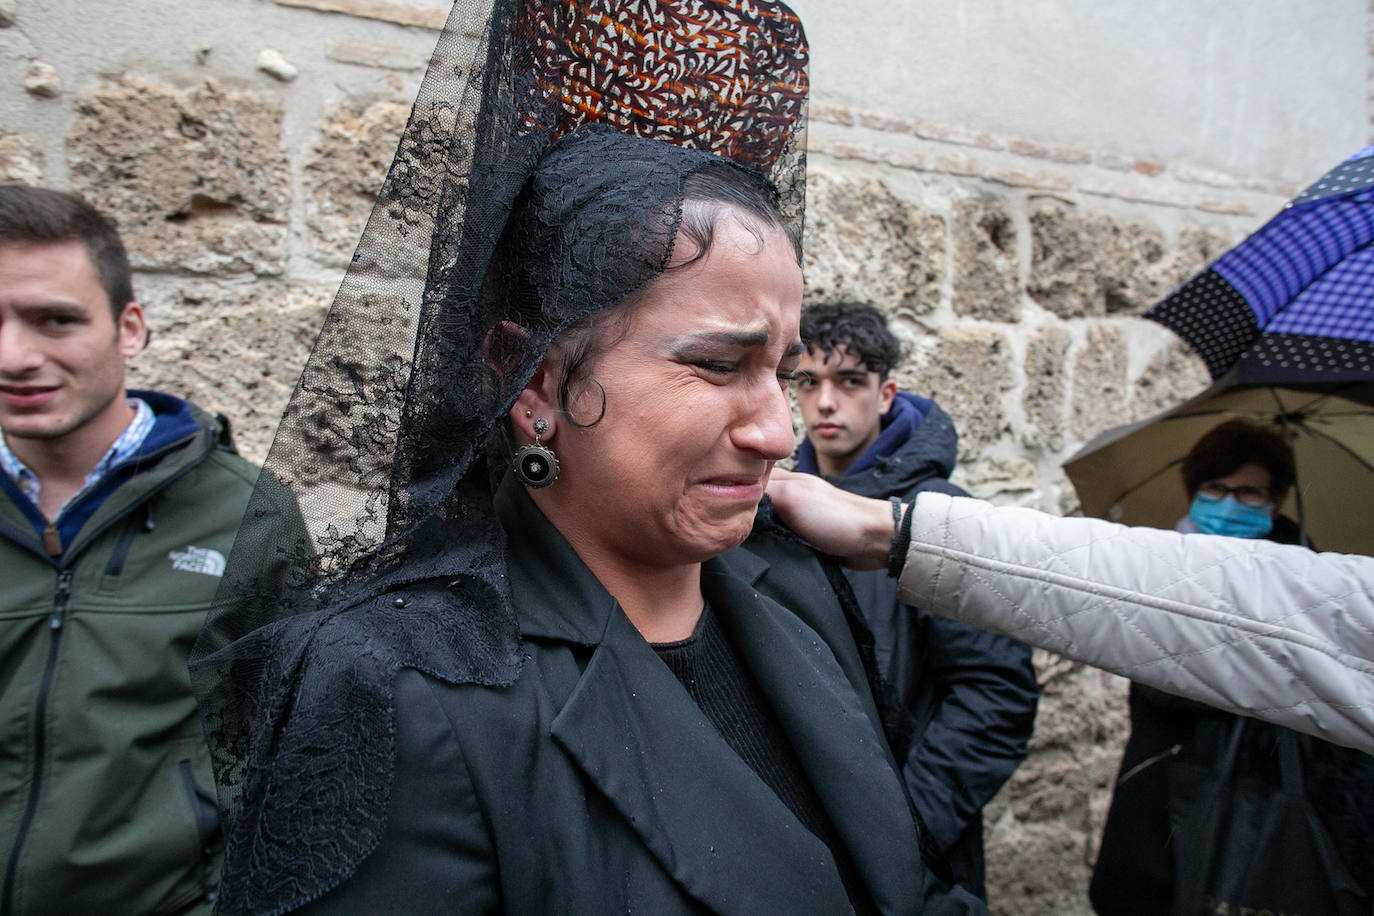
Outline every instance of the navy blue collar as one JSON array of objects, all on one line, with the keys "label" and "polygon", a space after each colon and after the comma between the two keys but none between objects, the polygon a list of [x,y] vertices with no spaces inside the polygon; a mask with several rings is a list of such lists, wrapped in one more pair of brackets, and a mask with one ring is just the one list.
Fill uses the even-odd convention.
[{"label": "navy blue collar", "polygon": [[[112,467],[109,472],[79,498],[65,507],[55,523],[64,550],[110,495],[169,448],[183,444],[195,436],[202,429],[193,414],[189,403],[172,395],[154,391],[130,390],[127,395],[143,399],[154,411],[155,421],[141,447]],[[3,487],[5,493],[13,499],[33,525],[41,539],[48,523],[41,514],[17,488],[11,485]]]},{"label": "navy blue collar", "polygon": [[[871,468],[879,459],[887,457],[900,448],[916,431],[924,421],[934,404],[932,400],[909,393],[898,391],[890,408],[880,419],[880,435],[854,462],[841,476],[852,476]],[[796,471],[820,475],[815,449],[808,436],[802,440],[797,452]]]}]

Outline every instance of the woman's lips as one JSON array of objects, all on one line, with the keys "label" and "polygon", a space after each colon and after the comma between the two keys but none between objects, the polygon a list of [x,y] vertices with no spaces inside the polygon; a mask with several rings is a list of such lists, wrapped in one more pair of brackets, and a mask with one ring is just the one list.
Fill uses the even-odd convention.
[{"label": "woman's lips", "polygon": [[728,498],[756,500],[761,499],[764,489],[762,477],[739,475],[729,475],[709,478],[701,482],[701,488],[713,494]]},{"label": "woman's lips", "polygon": [[59,389],[55,387],[8,385],[0,385],[0,398],[6,405],[16,409],[32,408],[43,405],[54,396]]}]

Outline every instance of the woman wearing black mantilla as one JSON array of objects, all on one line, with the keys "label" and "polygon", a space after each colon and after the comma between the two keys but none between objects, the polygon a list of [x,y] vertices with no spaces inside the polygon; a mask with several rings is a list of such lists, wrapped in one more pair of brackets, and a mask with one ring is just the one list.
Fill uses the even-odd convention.
[{"label": "woman wearing black mantilla", "polygon": [[490,0],[454,9],[377,206],[272,448],[264,489],[284,481],[299,494],[314,545],[264,544],[251,507],[218,612],[200,639],[194,668],[230,822],[221,912],[982,912],[977,900],[942,885],[925,863],[856,633],[826,570],[802,543],[756,515],[773,463],[794,447],[785,380],[798,361],[806,49],[799,21],[781,3],[708,0]]}]

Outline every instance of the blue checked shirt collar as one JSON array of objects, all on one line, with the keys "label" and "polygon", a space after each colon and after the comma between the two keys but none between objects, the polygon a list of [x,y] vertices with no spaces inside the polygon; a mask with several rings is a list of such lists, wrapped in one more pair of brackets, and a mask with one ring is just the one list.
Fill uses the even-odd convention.
[{"label": "blue checked shirt collar", "polygon": [[[141,398],[128,398],[128,405],[135,410],[134,419],[85,478],[81,489],[63,504],[54,517],[59,517],[66,508],[90,490],[114,467],[140,450],[154,426],[156,417],[151,407]],[[41,484],[36,475],[14,455],[0,434],[0,469],[36,507],[41,490]]]}]

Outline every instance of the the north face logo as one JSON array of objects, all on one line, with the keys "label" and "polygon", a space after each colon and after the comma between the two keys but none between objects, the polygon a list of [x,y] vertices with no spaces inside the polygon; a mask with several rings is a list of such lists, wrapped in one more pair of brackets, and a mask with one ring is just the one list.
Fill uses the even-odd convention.
[{"label": "the north face logo", "polygon": [[224,555],[217,550],[188,546],[185,551],[174,551],[168,554],[173,564],[173,568],[177,570],[220,577],[224,574],[226,563]]}]

